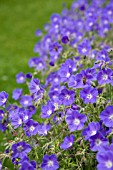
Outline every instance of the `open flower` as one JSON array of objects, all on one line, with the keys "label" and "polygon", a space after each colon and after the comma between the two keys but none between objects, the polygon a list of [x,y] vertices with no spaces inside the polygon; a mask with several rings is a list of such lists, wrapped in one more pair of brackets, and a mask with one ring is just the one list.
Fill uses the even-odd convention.
[{"label": "open flower", "polygon": [[53,155],[46,155],[48,154],[44,155],[41,167],[42,169],[43,170],[57,170],[59,167],[59,163],[58,163],[56,155],[52,154]]},{"label": "open flower", "polygon": [[81,130],[84,126],[85,121],[86,123],[87,117],[83,114],[81,114],[77,111],[73,111],[71,112],[68,114],[67,114],[66,118],[66,122],[68,125],[69,130],[72,132],[77,130]]},{"label": "open flower", "polygon": [[56,43],[51,44],[49,48],[49,51],[51,55],[59,55],[61,52],[63,48],[62,47],[58,42],[54,42]]},{"label": "open flower", "polygon": [[20,158],[24,158],[26,155],[27,157],[27,155],[31,150],[31,146],[25,142],[24,141],[20,141],[22,142],[19,142],[15,144],[12,145],[12,149],[13,153],[12,152],[12,157],[15,158],[19,157]]},{"label": "open flower", "polygon": [[100,118],[103,122],[105,126],[109,127],[113,127],[113,106],[108,106],[104,109],[106,110],[103,110],[100,114]]},{"label": "open flower", "polygon": [[8,98],[8,94],[4,91],[0,92],[0,106],[5,106],[6,103]]},{"label": "open flower", "polygon": [[60,148],[64,150],[68,149],[68,148],[72,147],[72,146],[74,142],[75,137],[74,136],[72,133],[70,136],[66,136],[64,139],[63,143],[61,143]]},{"label": "open flower", "polygon": [[104,145],[107,145],[108,143],[108,139],[105,138],[104,135],[100,134],[102,133],[97,133],[97,134],[93,136],[89,139],[90,143],[90,147],[92,151],[98,151],[102,149],[100,148]]},{"label": "open flower", "polygon": [[12,98],[16,100],[17,100],[21,97],[22,93],[22,89],[17,88],[13,90],[13,93]]},{"label": "open flower", "polygon": [[31,106],[32,104],[32,97],[30,96],[22,96],[20,102],[20,104],[24,107]]},{"label": "open flower", "polygon": [[48,101],[47,104],[42,106],[41,111],[42,111],[41,118],[49,118],[54,112],[55,106],[50,102],[52,101]]},{"label": "open flower", "polygon": [[19,83],[20,84],[25,82],[25,75],[21,72],[16,75],[16,79],[17,83]]},{"label": "open flower", "polygon": [[26,136],[31,137],[29,136],[36,135],[38,132],[38,124],[39,126],[38,122],[34,122],[31,118],[25,125],[24,128],[25,133],[26,131]]},{"label": "open flower", "polygon": [[85,39],[78,45],[78,50],[79,54],[88,56],[91,49],[91,46],[89,41]]},{"label": "open flower", "polygon": [[59,96],[59,98],[62,104],[65,106],[71,105],[74,101],[75,99],[74,100],[75,92],[72,90],[67,90],[65,87],[61,92]]},{"label": "open flower", "polygon": [[92,88],[90,85],[89,87],[87,87],[80,91],[80,97],[83,99],[84,103],[88,104],[86,103],[95,103],[97,98],[98,92],[96,88]]},{"label": "open flower", "polygon": [[109,84],[111,82],[112,76],[111,78],[112,74],[112,70],[110,69],[103,69],[100,71],[99,72],[97,76],[98,83],[101,85],[104,84]]},{"label": "open flower", "polygon": [[97,169],[100,170],[113,170],[113,152],[109,151],[105,151],[107,152],[101,152],[97,155],[97,159],[99,163],[97,166]]},{"label": "open flower", "polygon": [[87,140],[92,136],[96,135],[97,133],[100,129],[100,124],[97,122],[92,122],[88,124],[88,128],[87,126],[82,132],[82,135],[85,136],[85,140]]}]

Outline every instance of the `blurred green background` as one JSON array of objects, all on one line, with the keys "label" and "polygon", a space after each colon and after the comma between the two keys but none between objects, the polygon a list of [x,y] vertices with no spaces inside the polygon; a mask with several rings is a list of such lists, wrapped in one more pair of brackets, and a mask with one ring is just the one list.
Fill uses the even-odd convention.
[{"label": "blurred green background", "polygon": [[17,87],[21,86],[17,84],[16,83],[15,77],[17,73],[21,71],[25,73],[26,73],[30,70],[28,66],[28,61],[30,57],[36,56],[37,55],[33,53],[33,50],[34,46],[38,39],[35,35],[35,31],[39,28],[39,29],[43,29],[44,24],[49,21],[49,19],[52,13],[57,12],[61,12],[63,2],[67,2],[66,3],[69,7],[72,2],[72,0],[56,0],[58,1],[50,0],[0,0],[0,91],[5,91],[9,93],[11,99],[12,90]]}]

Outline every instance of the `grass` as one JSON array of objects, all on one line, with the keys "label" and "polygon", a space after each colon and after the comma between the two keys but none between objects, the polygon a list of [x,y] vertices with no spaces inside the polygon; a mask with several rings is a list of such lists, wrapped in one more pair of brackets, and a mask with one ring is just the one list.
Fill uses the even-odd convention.
[{"label": "grass", "polygon": [[57,0],[57,2],[52,0],[18,0],[20,1],[14,0],[0,0],[0,53],[0,91],[4,91],[8,92],[10,96],[8,97],[11,99],[12,90],[17,87],[21,86],[17,84],[16,83],[15,77],[17,73],[21,71],[25,73],[26,73],[30,70],[28,66],[28,62],[29,58],[33,56],[37,56],[37,54],[34,54],[33,51],[34,46],[37,41],[37,37],[35,36],[35,32],[38,28],[43,29],[44,24],[49,21],[49,19],[52,13],[57,12],[61,12],[62,8],[62,4],[64,1],[69,5],[70,5],[72,1],[66,0]]}]

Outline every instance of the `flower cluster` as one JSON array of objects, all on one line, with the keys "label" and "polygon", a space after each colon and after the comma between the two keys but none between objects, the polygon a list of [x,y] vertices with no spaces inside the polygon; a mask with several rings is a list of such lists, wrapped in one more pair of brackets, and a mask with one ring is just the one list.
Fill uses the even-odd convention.
[{"label": "flower cluster", "polygon": [[[8,99],[8,95],[5,91],[0,92],[0,131],[4,132],[6,142],[4,146],[6,146],[4,153],[0,153],[0,169],[5,167],[5,160],[10,159],[16,168],[20,170],[34,170],[38,169],[47,170],[68,169],[68,170],[77,169],[94,169],[97,167],[98,170],[113,170],[113,140],[112,136],[113,132],[113,61],[111,53],[112,45],[109,39],[108,32],[113,31],[112,27],[113,21],[113,5],[112,0],[109,3],[104,0],[93,1],[89,4],[87,0],[79,0],[72,3],[70,10],[65,7],[61,14],[53,14],[50,19],[50,22],[43,27],[47,34],[43,34],[41,30],[36,30],[36,36],[40,37],[40,39],[34,48],[34,52],[38,54],[39,57],[34,57],[30,59],[28,63],[29,67],[35,69],[29,73],[25,74],[21,72],[16,75],[16,79],[17,83],[21,84],[25,83],[27,91],[26,93],[23,88],[15,88],[12,93],[12,99],[14,100],[14,104],[9,103]],[[8,133],[10,137],[6,137]]]}]

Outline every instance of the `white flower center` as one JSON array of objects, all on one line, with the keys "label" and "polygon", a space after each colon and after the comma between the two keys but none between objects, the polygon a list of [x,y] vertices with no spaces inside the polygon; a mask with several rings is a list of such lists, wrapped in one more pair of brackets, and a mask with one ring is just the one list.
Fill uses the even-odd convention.
[{"label": "white flower center", "polygon": [[64,97],[68,100],[71,98],[69,97],[71,96],[67,95]]},{"label": "white flower center", "polygon": [[24,79],[24,77],[20,77],[20,80],[23,81]]},{"label": "white flower center", "polygon": [[38,66],[41,67],[42,67],[42,63],[39,63]]},{"label": "white flower center", "polygon": [[53,89],[56,91],[58,91],[58,88]]},{"label": "white flower center", "polygon": [[78,40],[81,40],[82,38],[82,36],[78,36]]},{"label": "white flower center", "polygon": [[70,77],[70,73],[68,72],[66,75],[67,79],[68,78]]},{"label": "white flower center", "polygon": [[39,85],[36,85],[36,89],[37,91],[41,89],[40,88]]},{"label": "white flower center", "polygon": [[95,139],[97,140],[95,142],[97,146],[98,146],[103,142],[99,139]]},{"label": "white flower center", "polygon": [[54,82],[58,82],[58,78],[56,78],[55,77]]},{"label": "white flower center", "polygon": [[74,124],[77,125],[79,125],[80,124],[80,120],[77,118],[74,119]]},{"label": "white flower center", "polygon": [[8,100],[5,98],[3,100],[2,98],[2,103],[4,103]]},{"label": "white flower center", "polygon": [[108,79],[108,75],[106,74],[103,75],[103,80],[107,80]]},{"label": "white flower center", "polygon": [[24,120],[28,120],[28,116],[26,115],[24,118]]},{"label": "white flower center", "polygon": [[56,99],[58,97],[55,95],[53,95],[53,99]]},{"label": "white flower center", "polygon": [[29,103],[28,100],[25,100],[24,103],[26,105]]},{"label": "white flower center", "polygon": [[32,125],[30,128],[30,132],[31,130],[33,132],[35,129],[36,128]]},{"label": "white flower center", "polygon": [[47,130],[45,130],[44,133],[45,134],[47,135]]},{"label": "white flower center", "polygon": [[22,120],[20,118],[18,121],[19,126],[20,125],[22,124]]},{"label": "white flower center", "polygon": [[108,119],[113,120],[113,114],[108,117],[110,118]]},{"label": "white flower center", "polygon": [[93,26],[93,22],[91,22],[90,21],[89,26]]},{"label": "white flower center", "polygon": [[111,15],[112,13],[112,11],[110,9],[108,12],[108,15]]},{"label": "white flower center", "polygon": [[58,20],[56,16],[53,20],[55,22]]},{"label": "white flower center", "polygon": [[106,56],[104,54],[100,56],[103,56],[101,57],[105,59]]},{"label": "white flower center", "polygon": [[82,51],[84,53],[88,52],[87,51],[86,48],[83,48]]},{"label": "white flower center", "polygon": [[52,114],[52,110],[48,110],[47,113],[47,115],[51,115]]},{"label": "white flower center", "polygon": [[77,68],[75,66],[73,69],[73,72],[77,71]]},{"label": "white flower center", "polygon": [[72,142],[71,141],[68,145],[69,147],[72,146]]},{"label": "white flower center", "polygon": [[104,20],[104,24],[108,24],[108,20]]},{"label": "white flower center", "polygon": [[21,152],[23,149],[23,147],[21,146],[19,146],[18,145],[17,150]]},{"label": "white flower center", "polygon": [[92,94],[87,94],[87,97],[89,100],[92,99],[93,95],[92,97]]},{"label": "white flower center", "polygon": [[92,136],[96,134],[96,133],[95,129],[93,132],[92,130],[90,135]]},{"label": "white flower center", "polygon": [[52,165],[54,164],[52,160],[49,160],[48,163],[48,167],[54,166]]},{"label": "white flower center", "polygon": [[107,168],[111,168],[113,165],[113,164],[109,159],[106,163],[105,161],[105,164]]}]

